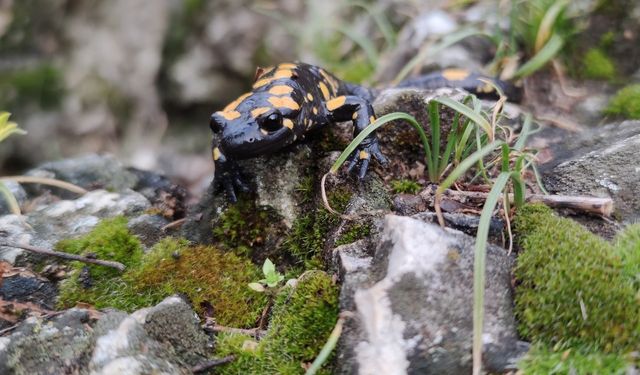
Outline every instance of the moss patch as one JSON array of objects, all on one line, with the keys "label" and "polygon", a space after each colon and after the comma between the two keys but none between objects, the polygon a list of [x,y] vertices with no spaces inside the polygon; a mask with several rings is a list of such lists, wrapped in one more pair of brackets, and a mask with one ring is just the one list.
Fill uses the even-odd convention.
[{"label": "moss patch", "polygon": [[[305,263],[305,268],[314,268],[320,266],[322,263],[320,259],[327,240],[327,235],[331,228],[339,224],[341,219],[328,211],[323,207],[319,207],[302,215],[294,222],[290,233],[283,243],[283,250],[289,253],[301,263]],[[344,211],[352,195],[346,188],[338,188],[328,194],[328,200],[332,208],[340,212]]]},{"label": "moss patch", "polygon": [[615,78],[616,72],[615,66],[612,60],[608,57],[604,51],[598,48],[591,48],[586,53],[582,61],[582,77],[590,79],[597,79],[610,80]]},{"label": "moss patch", "polygon": [[391,186],[394,193],[400,193],[417,194],[423,187],[417,182],[405,179],[400,180],[395,180],[391,181]]},{"label": "moss patch", "polygon": [[611,100],[608,106],[605,110],[605,113],[611,115],[620,116],[631,119],[640,119],[640,84],[634,84],[625,87],[617,92],[615,96]]},{"label": "moss patch", "polygon": [[626,358],[616,354],[608,354],[600,352],[595,352],[567,349],[568,350],[555,351],[543,345],[534,345],[527,355],[518,365],[519,369],[525,374],[530,375],[565,374],[617,374],[622,375],[626,374],[626,370],[630,363]]},{"label": "moss patch", "polygon": [[[515,224],[522,250],[519,255],[515,275],[519,284],[516,290],[515,307],[520,333],[526,338],[546,343],[560,349],[576,346],[611,352],[623,353],[636,349],[640,338],[640,313],[638,309],[637,291],[633,285],[633,281],[623,270],[633,273],[638,268],[637,257],[625,256],[623,251],[591,233],[573,221],[555,216],[551,210],[541,205],[528,205],[519,211]],[[629,237],[623,236],[620,243],[626,243]],[[637,232],[633,231],[629,236],[636,238]]]},{"label": "moss patch", "polygon": [[371,225],[367,223],[357,223],[351,225],[336,241],[335,245],[338,246],[352,243],[361,239],[365,238],[369,236],[371,232]]},{"label": "moss patch", "polygon": [[332,281],[330,276],[320,271],[312,271],[303,275],[294,290],[287,288],[279,294],[274,304],[273,313],[267,335],[250,351],[245,342],[253,340],[248,336],[229,334],[219,335],[216,356],[232,354],[237,356],[235,361],[218,369],[220,374],[304,374],[303,364],[313,361],[326,341],[337,320],[339,291]]},{"label": "moss patch", "polygon": [[81,238],[61,241],[57,246],[58,250],[76,253],[95,253],[99,259],[120,261],[128,267],[123,275],[115,270],[99,266],[89,266],[90,287],[83,280],[87,278],[82,270],[86,265],[74,262],[74,271],[71,277],[62,283],[59,298],[59,307],[70,307],[79,302],[89,303],[97,308],[113,307],[130,312],[139,308],[154,305],[169,295],[180,293],[189,297],[198,312],[203,313],[203,303],[207,302],[214,306],[215,319],[221,324],[240,327],[253,327],[266,303],[266,296],[252,291],[247,287],[247,283],[261,279],[261,272],[250,261],[239,257],[232,253],[220,251],[213,247],[191,246],[185,240],[166,239],[156,244],[149,253],[143,255],[139,241],[127,231],[126,218],[118,218],[103,221],[89,234]]}]

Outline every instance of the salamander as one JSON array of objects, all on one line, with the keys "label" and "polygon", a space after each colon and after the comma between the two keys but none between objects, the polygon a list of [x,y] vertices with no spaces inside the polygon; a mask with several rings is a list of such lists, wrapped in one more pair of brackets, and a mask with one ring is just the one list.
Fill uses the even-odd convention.
[{"label": "salamander", "polygon": [[[375,94],[374,90],[340,80],[330,73],[319,67],[303,63],[282,63],[273,67],[258,70],[251,91],[242,95],[230,103],[222,110],[213,113],[210,118],[210,127],[214,134],[212,145],[212,155],[215,166],[214,184],[222,186],[226,192],[229,201],[236,202],[236,190],[249,191],[248,187],[243,181],[236,161],[271,153],[304,138],[311,131],[337,122],[352,121],[356,135],[376,119],[372,104]],[[358,166],[358,178],[364,178],[372,158],[385,165],[388,159],[381,153],[375,133],[370,133],[351,156],[348,166],[349,172]],[[437,76],[413,85],[409,80],[399,86],[419,86],[429,88]],[[477,88],[485,83],[470,75],[459,81],[468,85],[473,77]],[[440,81],[438,86],[447,86],[444,81]]]}]

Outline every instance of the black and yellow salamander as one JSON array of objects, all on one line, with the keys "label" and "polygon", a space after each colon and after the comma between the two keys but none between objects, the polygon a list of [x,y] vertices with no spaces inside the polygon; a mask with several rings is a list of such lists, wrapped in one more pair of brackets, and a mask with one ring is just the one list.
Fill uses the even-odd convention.
[{"label": "black and yellow salamander", "polygon": [[[213,132],[212,155],[215,165],[214,183],[222,186],[231,202],[236,202],[236,190],[249,191],[247,185],[242,181],[236,160],[249,158],[274,152],[298,140],[304,139],[309,132],[329,124],[352,120],[356,135],[376,119],[371,103],[374,98],[374,92],[364,87],[342,81],[321,68],[303,63],[283,63],[270,68],[258,69],[252,91],[242,95],[221,110],[211,114],[210,125]],[[361,143],[348,164],[350,170],[359,165],[358,178],[364,178],[372,157],[384,165],[388,161],[380,151],[376,136],[373,132]],[[457,86],[445,77],[439,75],[425,81],[399,85],[432,88],[435,80],[438,87],[447,86],[462,87],[477,92],[473,87],[482,88],[486,84],[477,79],[486,77],[470,74],[465,77],[458,75],[454,78],[460,78]]]}]

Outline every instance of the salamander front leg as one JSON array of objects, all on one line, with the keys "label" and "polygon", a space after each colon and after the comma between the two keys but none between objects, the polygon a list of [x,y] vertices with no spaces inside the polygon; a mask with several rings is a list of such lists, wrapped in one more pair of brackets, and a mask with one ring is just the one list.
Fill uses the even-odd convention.
[{"label": "salamander front leg", "polygon": [[[325,106],[330,120],[334,122],[347,121],[351,120],[354,125],[354,137],[358,134],[371,123],[375,120],[375,115],[371,104],[366,100],[357,96],[340,96],[326,102]],[[359,171],[358,176],[361,180],[366,175],[372,155],[380,164],[384,165],[388,163],[388,159],[384,156],[380,150],[377,138],[374,131],[366,137],[350,157],[348,165],[348,171],[351,172],[359,163]]]},{"label": "salamander front leg", "polygon": [[250,191],[249,187],[242,181],[239,167],[235,161],[226,157],[222,152],[221,149],[214,144],[212,148],[212,156],[214,160],[215,167],[214,182],[216,190],[224,189],[228,199],[232,203],[237,203],[236,188],[242,192],[246,192]]}]

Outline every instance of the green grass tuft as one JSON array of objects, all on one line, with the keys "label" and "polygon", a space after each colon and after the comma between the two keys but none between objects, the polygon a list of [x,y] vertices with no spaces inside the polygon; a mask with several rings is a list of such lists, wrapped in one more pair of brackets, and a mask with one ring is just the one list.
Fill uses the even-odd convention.
[{"label": "green grass tuft", "polygon": [[616,68],[613,61],[599,48],[590,48],[584,56],[582,63],[582,77],[589,79],[594,79],[611,80],[615,78],[616,74]]},{"label": "green grass tuft", "polygon": [[13,110],[24,107],[25,103],[33,103],[44,109],[55,109],[60,105],[64,94],[64,80],[62,72],[51,64],[43,64],[36,67],[28,69],[0,72],[0,107],[7,108]]},{"label": "green grass tuft", "polygon": [[349,244],[369,236],[371,232],[371,225],[367,223],[357,223],[351,225],[336,241],[335,245],[338,246],[346,244]]},{"label": "green grass tuft", "polygon": [[337,320],[339,291],[329,275],[320,271],[310,271],[301,276],[295,289],[286,288],[277,296],[273,309],[273,313],[267,335],[261,340],[253,350],[242,349],[246,340],[253,340],[247,336],[231,334],[220,334],[215,355],[222,356],[233,354],[237,356],[234,362],[217,368],[220,374],[304,374],[303,364],[312,362],[319,353],[330,334]]},{"label": "green grass tuft", "polygon": [[[561,349],[576,346],[611,352],[623,353],[636,349],[640,338],[640,312],[636,292],[631,279],[623,273],[623,269],[637,270],[638,264],[626,266],[623,261],[632,261],[631,257],[621,256],[623,252],[571,220],[555,216],[550,209],[541,205],[526,205],[518,213],[514,224],[522,250],[519,255],[515,275],[519,284],[516,290],[515,309],[520,332],[525,338],[543,342]],[[631,231],[629,236],[637,235],[636,231]],[[625,242],[629,237],[624,236],[621,241]]]},{"label": "green grass tuft", "polygon": [[614,97],[610,101],[608,106],[605,110],[605,114],[620,116],[630,119],[640,119],[640,84],[634,84],[625,87],[618,91]]}]

